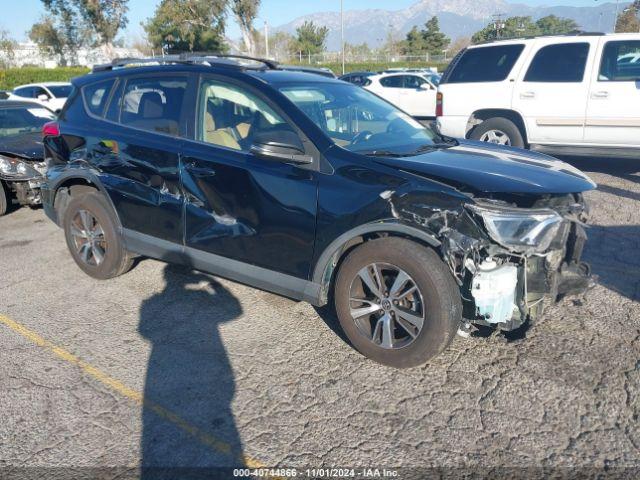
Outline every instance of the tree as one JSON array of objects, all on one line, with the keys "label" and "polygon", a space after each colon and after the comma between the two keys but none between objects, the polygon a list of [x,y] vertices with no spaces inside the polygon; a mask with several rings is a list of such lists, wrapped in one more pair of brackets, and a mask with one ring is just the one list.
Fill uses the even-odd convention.
[{"label": "tree", "polygon": [[13,65],[15,58],[15,50],[17,43],[10,37],[8,32],[4,30],[0,30],[0,68],[7,68]]},{"label": "tree", "polygon": [[128,22],[126,15],[128,10],[128,0],[42,0],[46,9],[51,12],[69,12],[73,15],[78,15],[95,36],[97,39],[97,43],[103,47],[107,56],[111,58],[114,56],[113,49],[114,42],[118,32],[126,26]]},{"label": "tree", "polygon": [[536,23],[542,35],[555,35],[566,34],[579,29],[578,25],[573,19],[558,17],[554,15],[548,15],[537,20]]},{"label": "tree", "polygon": [[503,21],[501,20],[493,22],[480,31],[475,33],[472,38],[473,43],[493,40],[499,38],[516,38],[540,35],[553,35],[569,33],[578,29],[579,27],[576,22],[571,19],[550,15],[540,19],[535,22],[529,17],[510,17]]},{"label": "tree", "polygon": [[527,36],[534,36],[540,34],[540,29],[537,24],[532,21],[531,17],[521,17],[517,16],[508,18],[505,21],[499,20],[490,24],[472,36],[472,42],[475,43],[493,40],[499,38],[517,38]]},{"label": "tree", "polygon": [[418,30],[418,26],[413,26],[411,30],[407,34],[405,39],[402,43],[401,50],[404,55],[420,55],[426,52],[426,44],[424,36],[422,31]]},{"label": "tree", "polygon": [[434,15],[425,25],[426,29],[423,34],[427,52],[432,55],[437,55],[442,53],[444,49],[446,49],[450,42],[450,39],[445,34],[440,31],[439,26],[438,18]]},{"label": "tree", "polygon": [[329,29],[325,26],[317,26],[311,21],[305,21],[304,24],[296,29],[296,36],[294,41],[291,46],[291,49],[293,53],[301,52],[303,54],[315,54],[323,52],[325,48],[325,44],[329,31]]},{"label": "tree", "polygon": [[231,0],[231,10],[240,28],[245,49],[248,54],[251,55],[255,54],[254,30],[253,23],[257,15],[260,4],[260,0]]},{"label": "tree", "polygon": [[54,11],[49,11],[49,16],[43,16],[40,20],[32,26],[28,33],[29,38],[36,44],[43,53],[57,55],[62,66],[77,63],[76,53],[78,49],[85,45],[90,41],[90,37],[89,33],[82,22],[74,12],[68,5],[62,5],[61,9]]},{"label": "tree", "polygon": [[402,53],[408,55],[422,55],[426,53],[433,55],[437,55],[442,54],[449,44],[450,40],[445,34],[440,31],[437,17],[433,16],[425,25],[425,29],[420,30],[415,26],[408,32],[406,37],[402,44]]},{"label": "tree", "polygon": [[616,23],[615,32],[618,33],[640,33],[640,19],[637,17],[640,12],[640,0],[636,0],[624,10],[622,14],[618,16]]},{"label": "tree", "polygon": [[162,0],[154,14],[143,26],[153,47],[171,51],[180,51],[221,52],[227,50],[224,38],[226,0]]},{"label": "tree", "polygon": [[450,45],[448,51],[448,58],[452,58],[463,49],[467,47],[471,44],[471,39],[468,37],[457,37]]}]

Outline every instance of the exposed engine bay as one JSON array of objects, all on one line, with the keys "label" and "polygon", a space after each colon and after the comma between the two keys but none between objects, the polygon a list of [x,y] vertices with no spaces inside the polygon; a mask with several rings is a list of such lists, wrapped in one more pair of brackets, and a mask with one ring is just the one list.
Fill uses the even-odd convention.
[{"label": "exposed engine bay", "polygon": [[543,195],[539,196],[520,194],[484,194],[484,198],[474,197],[474,202],[463,207],[450,209],[427,206],[431,201],[415,204],[415,196],[410,204],[404,196],[394,198],[389,192],[387,200],[392,204],[392,212],[396,218],[417,223],[433,232],[441,243],[439,247],[442,258],[449,266],[460,288],[464,309],[463,314],[467,327],[471,324],[489,326],[506,331],[517,329],[530,320],[534,320],[541,315],[546,304],[558,301],[566,296],[580,294],[586,291],[592,283],[589,265],[581,261],[583,248],[587,238],[585,229],[588,213],[582,194]]}]

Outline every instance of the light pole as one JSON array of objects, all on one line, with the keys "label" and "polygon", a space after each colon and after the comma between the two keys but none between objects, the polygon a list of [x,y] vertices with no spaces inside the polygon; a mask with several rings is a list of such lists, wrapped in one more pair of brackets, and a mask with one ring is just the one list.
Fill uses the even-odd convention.
[{"label": "light pole", "polygon": [[619,1],[620,0],[616,0],[616,6],[614,19],[613,26],[613,33],[616,33],[617,21],[618,17]]},{"label": "light pole", "polygon": [[265,57],[269,59],[269,45],[268,28],[268,24],[266,20],[264,22],[264,28],[265,48]]},{"label": "light pole", "polygon": [[342,75],[346,74],[345,73],[345,51],[344,28],[344,15],[343,0],[340,1],[341,15],[341,46],[342,68]]},{"label": "light pole", "polygon": [[[616,0],[615,15],[614,14],[613,25],[613,33],[616,33],[616,29],[618,16],[619,6],[619,0]],[[596,2],[599,0],[595,0]]]}]

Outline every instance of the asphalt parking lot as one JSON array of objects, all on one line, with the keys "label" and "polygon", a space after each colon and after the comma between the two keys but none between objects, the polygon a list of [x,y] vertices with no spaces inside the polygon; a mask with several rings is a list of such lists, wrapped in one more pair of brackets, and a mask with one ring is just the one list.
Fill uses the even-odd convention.
[{"label": "asphalt parking lot", "polygon": [[528,330],[524,339],[508,341],[501,336],[456,340],[446,352],[424,367],[401,371],[377,365],[358,354],[334,333],[335,323],[327,312],[246,286],[152,260],[141,260],[130,273],[108,282],[87,278],[71,261],[62,232],[44,217],[42,210],[18,209],[0,220],[0,467],[125,467],[135,471],[139,465],[182,467],[239,465],[241,457],[246,465],[309,467],[331,466],[444,467],[488,468],[497,466],[522,467],[640,468],[640,161],[572,160],[573,164],[591,173],[600,190],[587,194],[593,212],[586,255],[599,279],[596,287],[584,298],[566,300],[548,310],[543,319]]}]

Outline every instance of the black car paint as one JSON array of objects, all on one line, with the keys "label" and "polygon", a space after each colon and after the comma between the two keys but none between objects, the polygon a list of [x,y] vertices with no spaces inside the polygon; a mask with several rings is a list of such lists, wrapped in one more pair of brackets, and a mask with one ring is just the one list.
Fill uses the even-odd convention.
[{"label": "black car paint", "polygon": [[218,75],[257,91],[296,127],[315,162],[307,167],[260,160],[249,154],[197,142],[193,136],[195,113],[188,121],[181,139],[125,127],[88,115],[80,101],[69,101],[60,116],[61,137],[48,137],[45,142],[49,166],[48,179],[43,192],[46,213],[57,222],[58,193],[68,185],[81,181],[93,184],[109,197],[129,245],[150,256],[187,262],[216,274],[246,269],[230,277],[319,305],[326,303],[326,288],[341,254],[357,239],[374,234],[399,234],[433,246],[441,245],[443,228],[453,225],[482,237],[462,206],[479,193],[502,192],[534,195],[576,193],[595,187],[588,179],[525,162],[527,157],[536,162],[550,157],[518,150],[519,160],[498,158],[514,151],[484,146],[483,152],[472,153],[443,148],[408,158],[372,158],[339,148],[322,131],[277,89],[284,84],[337,81],[310,74],[280,71],[244,71],[219,67],[176,65],[94,74],[75,80],[77,87],[109,78],[158,72],[178,72],[196,76]]}]

